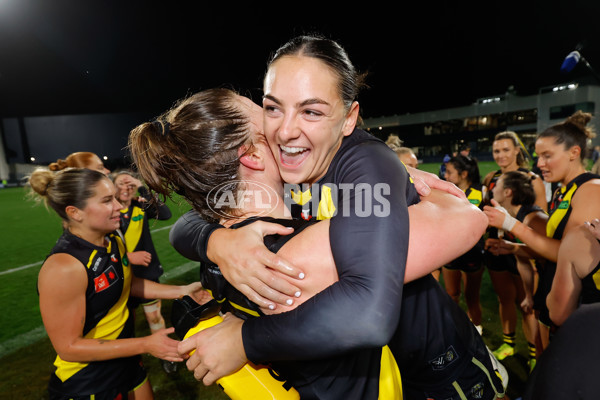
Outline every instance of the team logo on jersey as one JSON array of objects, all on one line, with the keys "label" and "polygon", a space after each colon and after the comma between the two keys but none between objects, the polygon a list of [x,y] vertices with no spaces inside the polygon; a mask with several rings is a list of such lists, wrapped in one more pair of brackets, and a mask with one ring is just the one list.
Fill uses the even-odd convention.
[{"label": "team logo on jersey", "polygon": [[429,361],[429,363],[433,370],[442,370],[451,364],[457,359],[458,359],[458,355],[451,345],[444,353],[440,355]]},{"label": "team logo on jersey", "polygon": [[312,215],[310,215],[310,209],[303,209],[301,213],[301,218],[307,221],[309,221],[312,217]]},{"label": "team logo on jersey", "polygon": [[118,260],[115,254],[111,254],[110,258],[112,262],[116,262],[114,263],[118,262]]},{"label": "team logo on jersey", "polygon": [[94,279],[95,292],[98,293],[108,288],[113,284],[119,280],[119,277],[113,265],[111,265],[106,271],[99,276]]},{"label": "team logo on jersey", "polygon": [[471,398],[476,399],[481,399],[483,398],[484,390],[484,386],[485,386],[483,382],[479,382],[472,387],[470,391]]},{"label": "team logo on jersey", "polygon": [[134,222],[138,221],[143,220],[144,216],[142,215],[138,215],[134,216],[130,219]]}]

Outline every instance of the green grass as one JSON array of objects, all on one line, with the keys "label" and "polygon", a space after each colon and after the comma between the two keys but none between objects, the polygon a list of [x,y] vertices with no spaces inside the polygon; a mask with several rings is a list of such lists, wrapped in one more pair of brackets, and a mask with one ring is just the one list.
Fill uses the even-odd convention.
[{"label": "green grass", "polygon": [[[36,291],[37,274],[43,260],[61,233],[60,219],[50,210],[28,199],[23,188],[0,189],[0,216],[4,229],[0,230],[0,237],[2,260],[0,264],[0,303],[3,307],[0,316],[0,364],[4,366],[0,372],[0,399],[47,399],[46,388],[55,354],[42,326]],[[206,387],[195,381],[191,373],[183,367],[173,376],[166,376],[155,357],[143,356],[157,399],[224,399],[228,398],[215,386]],[[169,202],[174,217],[167,221],[158,221],[152,224],[154,242],[167,276],[165,282],[177,284],[187,283],[197,279],[197,270],[191,265],[188,272],[177,275],[175,269],[180,266],[190,266],[189,261],[177,253],[168,242],[168,228],[160,230],[173,224],[179,216],[189,208],[184,202]],[[502,343],[496,296],[486,272],[482,281],[481,299],[483,310],[484,339],[492,350]],[[520,395],[527,376],[526,365],[527,350],[519,322],[517,331],[518,355],[507,359],[504,364],[510,372],[509,396],[514,399]],[[142,313],[138,312],[136,318],[137,331],[140,336],[150,334]],[[481,176],[497,168],[494,162],[480,162]],[[439,164],[422,164],[420,168],[437,174]],[[171,301],[165,301],[162,306],[165,319],[169,321]],[[31,264],[35,266],[2,275],[3,272]]]}]

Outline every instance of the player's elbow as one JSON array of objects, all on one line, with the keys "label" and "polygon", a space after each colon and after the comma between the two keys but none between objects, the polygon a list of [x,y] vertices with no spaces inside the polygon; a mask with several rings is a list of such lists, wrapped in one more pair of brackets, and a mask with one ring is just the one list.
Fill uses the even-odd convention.
[{"label": "player's elbow", "polygon": [[369,315],[356,321],[357,342],[360,343],[360,347],[364,347],[368,348],[373,347],[382,347],[386,345],[391,341],[397,326],[397,319],[392,318],[388,315],[383,315],[383,313],[371,312]]}]

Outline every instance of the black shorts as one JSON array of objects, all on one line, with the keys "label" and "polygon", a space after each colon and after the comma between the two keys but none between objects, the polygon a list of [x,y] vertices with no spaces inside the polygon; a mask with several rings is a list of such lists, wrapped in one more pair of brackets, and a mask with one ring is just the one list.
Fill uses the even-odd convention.
[{"label": "black shorts", "polygon": [[126,400],[128,397],[128,393],[135,390],[143,384],[147,379],[147,374],[141,362],[132,364],[132,368],[127,372],[131,377],[129,382],[118,387],[111,388],[89,395],[77,395],[60,393],[49,387],[49,399],[52,400],[108,400],[121,399]]},{"label": "black shorts", "polygon": [[514,255],[501,255],[497,256],[485,250],[484,257],[485,263],[488,269],[493,271],[500,272],[506,271],[512,273],[510,274],[519,275],[516,259]]},{"label": "black shorts", "polygon": [[495,367],[492,361],[493,355],[486,349],[486,354],[478,354],[474,356],[469,364],[464,369],[456,380],[437,389],[428,389],[423,393],[411,393],[409,389],[404,391],[404,398],[420,400],[436,399],[453,400],[491,400],[504,397],[504,388],[500,373]]},{"label": "black shorts", "polygon": [[473,273],[478,271],[482,268],[483,264],[483,254],[480,252],[478,255],[474,250],[473,252],[469,252],[458,258],[445,266],[447,269],[454,270],[459,270],[468,273]]}]

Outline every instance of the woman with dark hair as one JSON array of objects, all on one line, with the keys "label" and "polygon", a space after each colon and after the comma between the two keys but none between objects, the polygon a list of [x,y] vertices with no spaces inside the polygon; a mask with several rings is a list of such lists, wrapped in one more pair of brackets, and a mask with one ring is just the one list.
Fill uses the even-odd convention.
[{"label": "woman with dark hair", "polygon": [[[461,284],[464,280],[464,295],[469,317],[481,335],[482,331],[482,314],[480,300],[480,290],[483,271],[483,258],[484,244],[482,236],[475,246],[463,255],[443,267],[442,271],[444,279],[444,285],[448,294],[458,304],[460,299],[461,289]],[[467,156],[458,155],[451,158],[447,163],[445,175],[446,180],[453,183],[463,190],[471,204],[482,208],[482,195],[479,168],[476,160]]]},{"label": "woman with dark hair", "polygon": [[[505,255],[495,255],[486,250],[485,254],[485,261],[493,286],[498,298],[503,337],[503,344],[493,354],[500,360],[515,354],[517,315],[517,285],[515,281],[519,274],[515,257],[511,254]],[[494,160],[501,169],[487,174],[483,181],[484,199],[484,204],[489,204],[497,181],[504,173],[511,171],[521,171],[530,175],[533,179],[534,190],[536,194],[536,203],[543,211],[547,209],[544,184],[540,178],[528,169],[528,162],[520,139],[516,133],[511,131],[505,131],[496,134],[492,147]],[[499,238],[499,233],[496,228],[492,227],[488,231],[489,238]]]},{"label": "woman with dark hair", "polygon": [[[494,200],[512,216],[540,234],[545,234],[547,215],[540,207],[534,204],[536,197],[530,176],[520,171],[511,171],[502,175],[498,180],[493,190]],[[522,314],[523,332],[528,343],[529,357],[528,363],[531,371],[535,366],[537,357],[544,348],[539,333],[538,323],[533,308],[533,295],[537,278],[537,267],[546,260],[535,254],[529,255],[515,255],[519,274],[514,276],[515,282],[516,298]],[[504,238],[512,242],[518,242],[510,233],[505,233]],[[489,239],[489,245],[493,244],[496,239]]]},{"label": "woman with dark hair", "polygon": [[114,184],[103,174],[95,170],[69,168],[56,173],[46,170],[35,170],[29,178],[30,186],[62,219],[66,228],[40,269],[37,286],[40,300],[40,309],[44,326],[57,355],[55,363],[56,369],[49,381],[50,399],[109,399],[122,398],[153,399],[152,390],[139,356],[145,352],[170,361],[183,361],[177,351],[178,342],[168,337],[174,328],[160,330],[149,336],[135,338],[133,332],[134,322],[127,305],[130,294],[141,297],[174,299],[186,295],[196,295],[202,288],[198,282],[184,286],[164,285],[133,277],[122,239],[116,231],[119,227],[120,203],[116,200]]},{"label": "woman with dark hair", "polygon": [[[329,220],[329,241],[340,279],[289,312],[241,321],[231,318],[184,341],[179,349],[184,352],[196,348],[187,365],[198,378],[208,384],[240,367],[247,358],[256,363],[319,359],[370,349],[378,354],[388,344],[401,368],[404,396],[451,395],[459,390],[488,398],[502,396],[503,389],[483,341],[463,311],[449,299],[430,275],[404,286],[404,273],[408,251],[408,205],[420,201],[405,168],[384,143],[354,127],[359,115],[353,78],[348,88],[347,75],[354,75],[354,71],[337,58],[333,65],[321,58],[326,53],[336,58],[346,53],[335,43],[321,38],[301,37],[276,55],[265,80],[264,124],[267,141],[284,181],[310,184],[293,190],[292,216],[301,214],[305,219]],[[169,152],[188,153],[181,147],[182,139],[168,136],[179,126],[204,126],[204,124],[180,124],[176,117],[178,112],[159,119],[163,126],[168,122],[169,132],[163,139],[155,130],[149,131],[146,140],[155,139],[135,153],[148,158],[147,149],[155,149],[157,141],[176,148]],[[357,183],[374,188],[379,184],[386,187],[384,213],[367,215],[358,220],[358,202],[375,198],[351,192]],[[195,189],[187,184],[193,181],[184,175],[185,181],[165,182],[187,196],[195,196]],[[138,168],[143,171],[142,165],[177,165],[162,150],[163,159],[139,163]],[[206,170],[237,183],[238,174],[223,171],[215,166]],[[223,154],[195,148],[205,162]],[[190,249],[191,258],[206,257],[202,252],[205,241],[200,239],[200,248]],[[232,159],[239,163],[246,163],[246,149],[241,147]],[[185,242],[198,240],[195,234],[207,225],[195,225]],[[483,233],[483,227],[473,230],[468,250]],[[231,239],[237,255],[251,258],[240,250],[240,240]],[[217,232],[229,231],[239,236],[244,228],[226,230],[216,226],[211,242]],[[460,200],[475,216],[479,211],[464,200]],[[217,121],[209,121],[208,127],[221,127]],[[286,83],[300,84],[302,88],[286,87]],[[148,176],[162,177],[162,173],[148,172]],[[368,398],[377,398],[377,393],[370,392]],[[185,223],[194,226],[192,216]],[[456,360],[446,369],[448,359]],[[253,275],[241,272],[245,279]],[[380,375],[370,375],[369,382]],[[148,184],[153,180],[142,175]],[[436,359],[436,368],[429,363]],[[312,328],[298,330],[298,326]],[[230,280],[235,287],[240,283]],[[399,316],[402,320],[396,330]]]},{"label": "woman with dark hair", "polygon": [[[539,277],[539,284],[534,296],[534,307],[539,313],[539,320],[546,329],[541,329],[541,335],[545,348],[548,344],[550,329],[555,329],[555,324],[550,317],[546,300],[553,283],[561,240],[569,231],[600,215],[600,203],[589,199],[600,199],[600,183],[599,176],[586,172],[584,161],[588,140],[594,137],[595,133],[587,125],[592,118],[591,114],[578,111],[564,121],[550,127],[538,135],[536,142],[536,152],[538,156],[538,165],[546,182],[558,182],[562,185],[555,191],[549,210],[549,217],[546,229],[546,235],[542,235],[503,211],[487,205],[484,210],[490,221],[490,225],[511,233],[533,251],[548,260],[538,271]],[[500,242],[497,252],[513,252],[519,246]]]}]

